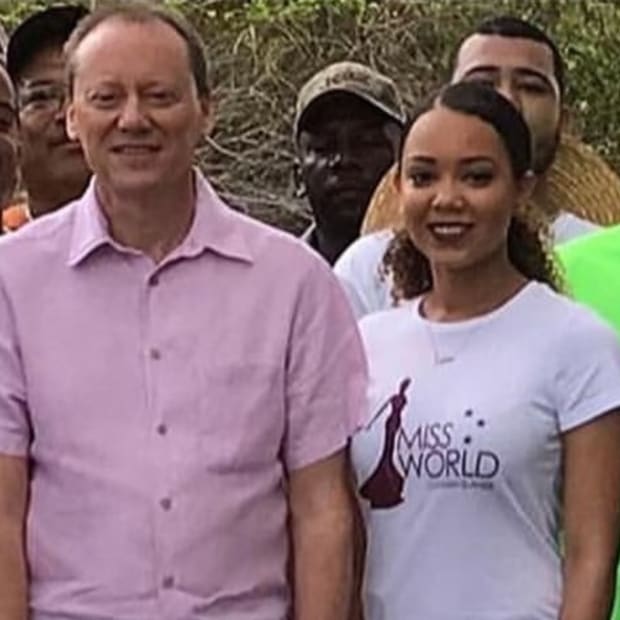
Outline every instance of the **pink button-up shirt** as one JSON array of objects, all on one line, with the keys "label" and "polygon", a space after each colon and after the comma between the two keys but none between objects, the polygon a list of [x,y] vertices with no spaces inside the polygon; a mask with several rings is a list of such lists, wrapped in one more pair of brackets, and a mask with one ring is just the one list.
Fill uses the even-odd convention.
[{"label": "pink button-up shirt", "polygon": [[227,209],[200,174],[196,174],[197,202],[192,228],[183,243],[159,266],[140,252],[121,247],[110,238],[92,186],[81,199],[0,242],[0,453],[31,456],[32,472],[26,548],[31,572],[31,607],[34,620],[107,618],[118,620],[196,619],[273,620],[285,618],[288,610],[285,473],[328,456],[344,446],[364,408],[365,363],[351,311],[328,267],[295,239]]}]

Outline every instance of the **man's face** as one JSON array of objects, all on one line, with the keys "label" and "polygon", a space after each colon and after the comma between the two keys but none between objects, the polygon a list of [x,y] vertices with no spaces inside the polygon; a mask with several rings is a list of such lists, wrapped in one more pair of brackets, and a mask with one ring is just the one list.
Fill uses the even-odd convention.
[{"label": "man's face", "polygon": [[65,93],[64,64],[60,47],[51,47],[38,53],[19,76],[18,89],[22,172],[27,190],[31,196],[53,207],[72,200],[82,193],[90,175],[79,143],[69,139],[65,129],[65,112],[64,99]]},{"label": "man's face", "polygon": [[299,137],[299,152],[301,180],[305,187],[310,205],[319,228],[340,236],[354,236],[358,233],[371,196],[381,178],[395,160],[400,127],[381,112],[355,95],[344,93],[336,93],[323,96],[308,112]]},{"label": "man's face", "polygon": [[79,138],[91,167],[103,184],[116,191],[141,193],[165,186],[190,174],[195,149],[208,119],[210,102],[198,96],[191,71],[186,43],[169,25],[157,20],[138,23],[112,18],[98,26],[81,42],[74,56],[75,76],[68,118],[70,133]]},{"label": "man's face", "polygon": [[487,83],[513,102],[525,118],[532,134],[533,148],[533,168],[536,173],[543,173],[552,163],[558,146],[562,115],[559,86],[555,75],[552,51],[547,45],[528,39],[489,35],[475,34],[465,40],[460,48],[451,81],[477,81]]},{"label": "man's face", "polygon": [[14,90],[10,79],[5,69],[0,64],[0,211],[9,202],[17,183],[17,179],[16,118]]}]

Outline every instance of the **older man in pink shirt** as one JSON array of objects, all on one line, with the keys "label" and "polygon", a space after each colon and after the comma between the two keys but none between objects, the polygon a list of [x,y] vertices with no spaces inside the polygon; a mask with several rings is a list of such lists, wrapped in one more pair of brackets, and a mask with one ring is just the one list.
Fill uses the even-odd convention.
[{"label": "older man in pink shirt", "polygon": [[98,11],[78,26],[69,45],[70,78],[69,133],[81,140],[95,178],[82,198],[0,243],[0,618],[4,620],[285,620],[343,620],[351,596],[352,510],[345,448],[363,407],[366,374],[356,328],[346,302],[326,265],[294,239],[228,210],[191,164],[194,148],[212,118],[202,47],[190,28],[164,11],[130,6]]}]

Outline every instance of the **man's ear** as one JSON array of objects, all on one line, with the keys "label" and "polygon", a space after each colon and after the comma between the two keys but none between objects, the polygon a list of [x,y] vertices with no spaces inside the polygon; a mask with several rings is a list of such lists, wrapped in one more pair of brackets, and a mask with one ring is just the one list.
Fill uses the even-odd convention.
[{"label": "man's ear", "polygon": [[398,157],[400,147],[400,143],[402,138],[403,129],[397,122],[388,121],[385,125],[384,129],[384,133],[390,142],[393,152],[393,156],[395,162]]},{"label": "man's ear", "polygon": [[72,102],[69,102],[66,109],[65,120],[66,131],[68,136],[70,140],[77,141],[79,137],[79,133],[77,127],[75,116],[75,108]]},{"label": "man's ear", "polygon": [[563,133],[574,134],[576,129],[576,121],[575,116],[573,112],[568,105],[562,105],[560,113],[560,118],[558,126],[558,135],[561,135]]},{"label": "man's ear", "polygon": [[297,156],[294,160],[292,168],[292,173],[294,188],[294,196],[297,198],[304,198],[307,194],[302,172],[300,159]]}]

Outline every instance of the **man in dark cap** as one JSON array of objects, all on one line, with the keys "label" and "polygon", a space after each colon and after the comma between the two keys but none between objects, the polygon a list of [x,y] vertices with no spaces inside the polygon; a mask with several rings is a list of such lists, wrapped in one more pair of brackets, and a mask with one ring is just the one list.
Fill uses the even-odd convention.
[{"label": "man in dark cap", "polygon": [[[65,129],[65,90],[63,46],[80,19],[89,12],[83,6],[59,5],[33,14],[20,24],[10,38],[7,51],[7,70],[17,89],[21,150],[21,172],[28,198],[27,206],[16,207],[25,211],[25,219],[36,217],[55,210],[80,195],[84,190],[90,176],[79,142],[68,139]],[[16,215],[8,212],[7,217]]]}]

